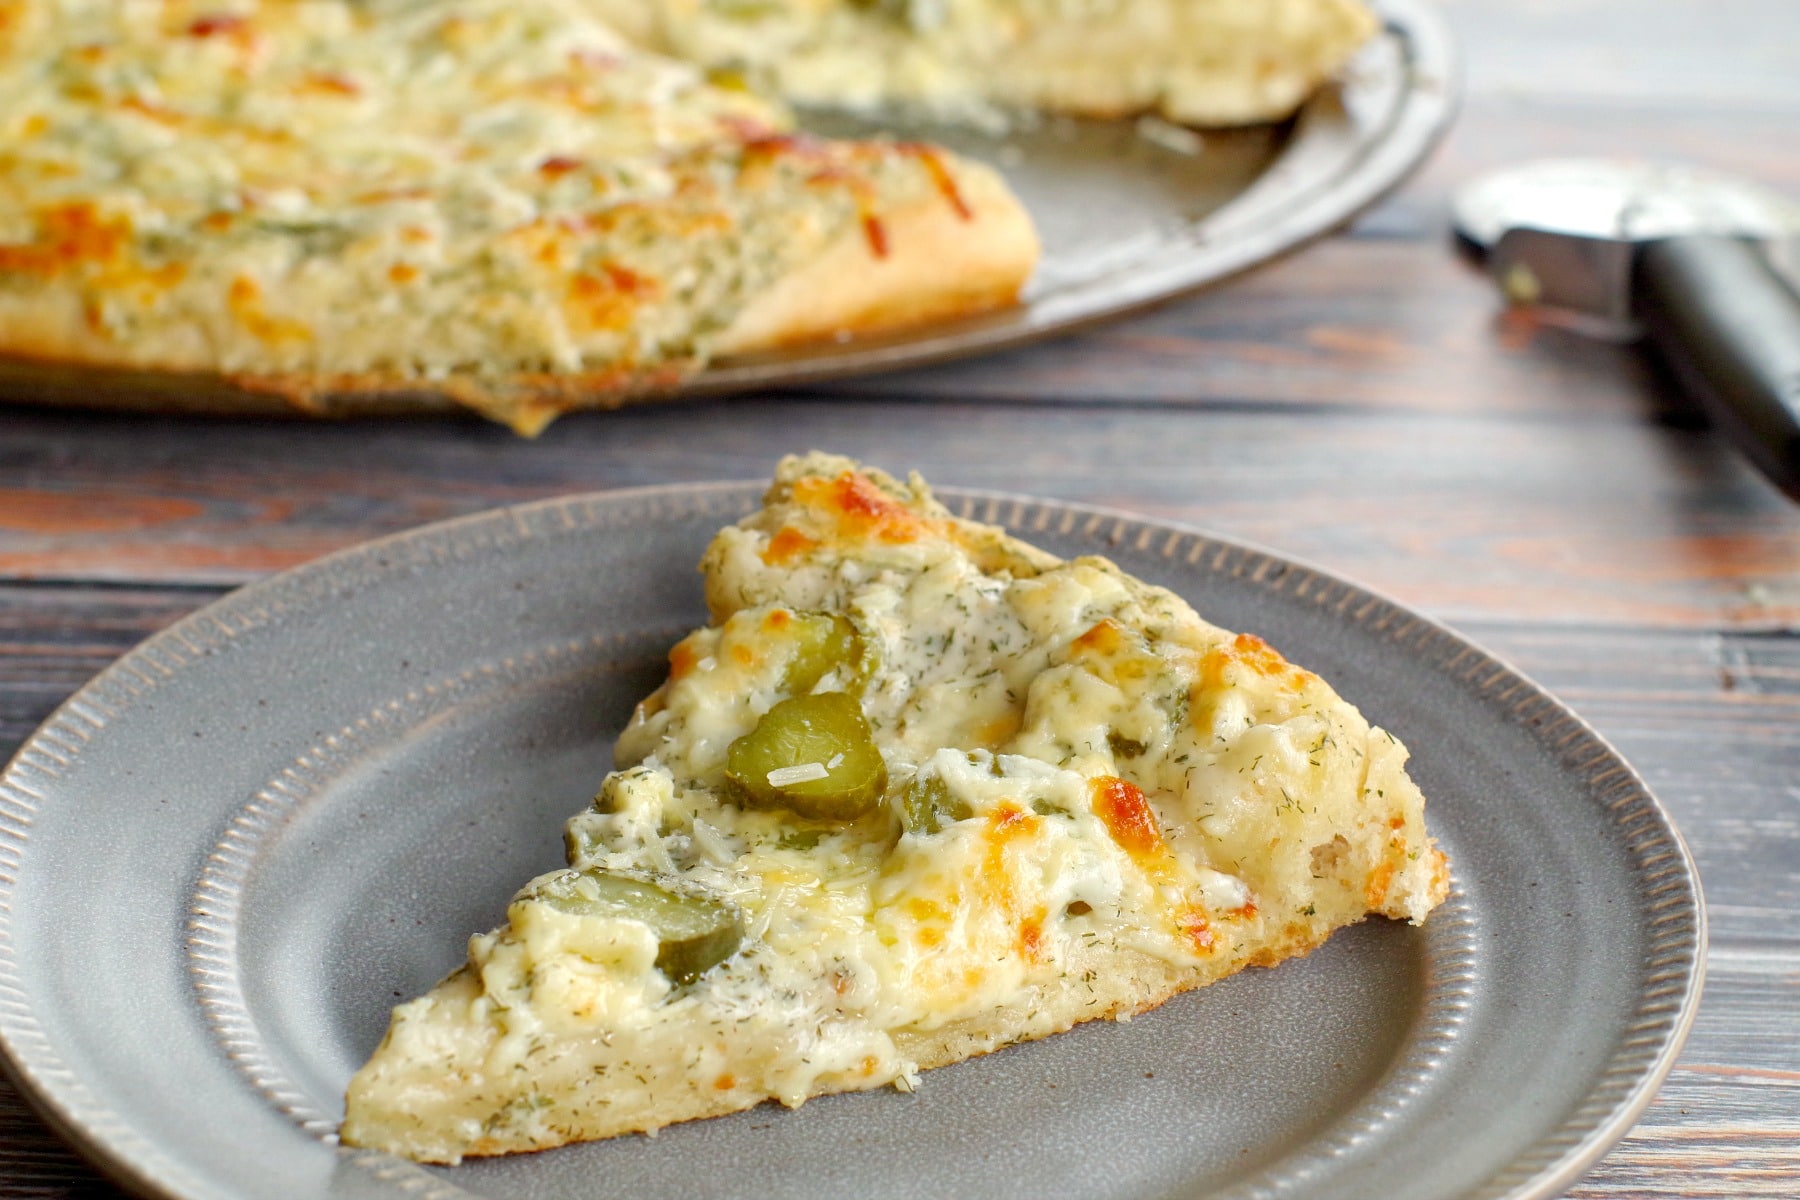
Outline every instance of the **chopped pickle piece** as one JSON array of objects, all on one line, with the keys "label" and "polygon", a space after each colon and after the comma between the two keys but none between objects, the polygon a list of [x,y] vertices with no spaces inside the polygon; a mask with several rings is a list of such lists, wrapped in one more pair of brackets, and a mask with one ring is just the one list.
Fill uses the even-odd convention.
[{"label": "chopped pickle piece", "polygon": [[795,614],[792,626],[795,648],[787,666],[783,682],[784,690],[790,695],[804,695],[812,692],[821,679],[835,668],[841,668],[844,690],[860,693],[868,674],[863,640],[849,620],[838,614],[809,612]]},{"label": "chopped pickle piece", "polygon": [[655,965],[674,982],[687,983],[736,952],[744,936],[741,910],[725,901],[685,891],[676,891],[649,881],[596,868],[565,872],[545,881],[529,898],[570,914],[639,920],[647,924],[660,942]]},{"label": "chopped pickle piece", "polygon": [[916,776],[903,793],[901,819],[907,833],[938,833],[946,823],[967,819],[973,815],[973,810],[965,801],[953,795],[944,780],[936,775],[928,776]]},{"label": "chopped pickle piece", "polygon": [[847,822],[870,812],[879,802],[886,786],[886,769],[858,700],[840,691],[791,697],[774,705],[751,732],[735,740],[727,750],[727,777],[735,784],[743,802],[753,807],[784,807],[806,818]]},{"label": "chopped pickle piece", "polygon": [[1125,737],[1116,731],[1110,731],[1107,736],[1108,746],[1115,758],[1132,759],[1142,756],[1148,748],[1145,743]]},{"label": "chopped pickle piece", "polygon": [[884,17],[917,33],[926,34],[941,27],[947,22],[949,9],[944,0],[854,0],[858,7],[880,13]]},{"label": "chopped pickle piece", "polygon": [[823,837],[823,832],[817,828],[789,830],[783,833],[778,840],[778,845],[781,849],[790,850],[810,851],[816,849]]}]

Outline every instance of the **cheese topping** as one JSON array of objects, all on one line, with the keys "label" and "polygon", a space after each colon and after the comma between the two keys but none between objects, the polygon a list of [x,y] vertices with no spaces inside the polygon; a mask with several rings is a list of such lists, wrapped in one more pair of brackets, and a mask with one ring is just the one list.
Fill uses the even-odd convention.
[{"label": "cheese topping", "polygon": [[900,103],[954,118],[997,118],[1004,106],[1110,116],[1149,109],[1190,125],[1238,124],[1284,118],[1376,30],[1375,17],[1356,0],[664,0],[599,0],[611,20],[637,38],[691,61],[748,73],[799,103],[868,109]]},{"label": "cheese topping", "polygon": [[956,197],[945,163],[924,146],[820,142],[793,135],[786,111],[739,88],[716,86],[698,68],[638,50],[576,0],[0,0],[0,323],[9,353],[68,354],[128,367],[427,381],[609,372],[618,378],[697,362],[752,298],[898,204]]},{"label": "cheese topping", "polygon": [[[765,510],[716,536],[704,563],[715,620],[673,648],[668,680],[638,707],[595,805],[566,828],[573,877],[673,889],[665,903],[711,930],[736,919],[725,953],[699,935],[619,917],[617,908],[570,916],[543,880],[526,887],[500,933],[474,938],[464,982],[397,1010],[390,1042],[359,1078],[378,1089],[384,1072],[431,1071],[443,1021],[467,1023],[455,1059],[486,1081],[557,1079],[558,1037],[619,1038],[638,1074],[685,1062],[698,1028],[744,1103],[911,1080],[920,1048],[968,1035],[987,1048],[1102,1015],[1126,1016],[1167,993],[1116,992],[1101,973],[1173,971],[1188,987],[1303,950],[1370,911],[1418,920],[1443,896],[1446,876],[1396,742],[1258,639],[1210,627],[1173,593],[1137,582],[1100,558],[1061,562],[942,512],[924,491],[823,455],[785,462]],[[540,1084],[556,1106],[487,1105],[475,1147],[547,1144],[611,1129],[591,1106],[623,1103],[610,1084],[570,1094]],[[398,1143],[427,1156],[459,1153],[407,1133]]]}]

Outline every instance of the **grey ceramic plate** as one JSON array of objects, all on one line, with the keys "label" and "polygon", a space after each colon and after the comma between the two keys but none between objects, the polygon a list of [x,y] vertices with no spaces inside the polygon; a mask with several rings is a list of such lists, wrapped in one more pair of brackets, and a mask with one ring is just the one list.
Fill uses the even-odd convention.
[{"label": "grey ceramic plate", "polygon": [[[1204,133],[1197,152],[1140,134],[1137,123],[1053,120],[998,136],[952,126],[860,122],[814,114],[803,123],[816,132],[852,135],[886,132],[937,142],[1000,168],[1039,226],[1045,252],[1020,306],[978,318],[942,323],[898,336],[721,360],[677,388],[684,394],[711,394],[801,384],[939,362],[1021,344],[1204,287],[1275,258],[1344,224],[1401,181],[1421,162],[1451,120],[1456,66],[1455,46],[1436,0],[1370,0],[1386,27],[1349,65],[1340,84],[1320,90],[1289,123]],[[0,399],[47,404],[198,411],[294,413],[288,401],[270,393],[242,389],[221,376],[80,368],[0,358]],[[440,411],[457,407],[446,394],[428,391],[319,396],[318,411],[333,414]],[[589,403],[617,403],[616,397],[590,397]]]},{"label": "grey ceramic plate", "polygon": [[1411,1198],[1550,1196],[1571,1182],[1629,1127],[1669,1068],[1699,999],[1704,933],[1699,888],[1680,837],[1631,769],[1558,702],[1452,633],[1352,585],[1267,553],[1179,528],[1050,502],[949,493],[961,510],[1014,527],[1060,553],[1099,552],[1182,593],[1220,624],[1262,632],[1411,744],[1434,831],[1454,862],[1455,893],[1423,929],[1377,921],[1342,933],[1311,958],[1237,976],[1126,1024],[1104,1023],[928,1074],[922,1090],[833,1097],[533,1156],[430,1170],[332,1143],[344,1082],[380,1037],[388,1007],[458,962],[466,933],[497,922],[512,886],[559,861],[559,824],[592,794],[629,705],[661,678],[666,646],[703,615],[694,563],[714,527],[751,509],[760,486],[720,485],[612,493],[500,510],[355,548],[233,594],[144,643],[76,695],[27,742],[0,782],[0,1038],[22,1091],[105,1171],[148,1196],[229,1198],[841,1196]]}]

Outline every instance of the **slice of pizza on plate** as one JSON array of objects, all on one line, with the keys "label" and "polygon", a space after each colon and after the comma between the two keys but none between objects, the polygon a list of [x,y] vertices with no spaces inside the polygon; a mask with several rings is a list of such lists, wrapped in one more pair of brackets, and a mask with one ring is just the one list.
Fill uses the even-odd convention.
[{"label": "slice of pizza on plate", "polygon": [[1214,628],[1173,593],[1135,580],[1101,557],[1062,561],[988,526],[952,517],[916,477],[904,483],[841,458],[818,454],[784,460],[761,511],[716,535],[702,562],[711,621],[672,648],[668,679],[637,707],[594,805],[566,825],[567,868],[530,881],[511,902],[505,927],[470,939],[468,963],[427,994],[396,1009],[386,1039],[350,1083],[342,1140],[430,1162],[543,1148],[834,1092],[916,1084],[919,1072],[1103,1017],[1125,1017],[1242,969],[1301,955],[1371,913],[1418,923],[1446,896],[1449,868],[1428,834],[1403,747],[1312,675],[1255,637]]}]

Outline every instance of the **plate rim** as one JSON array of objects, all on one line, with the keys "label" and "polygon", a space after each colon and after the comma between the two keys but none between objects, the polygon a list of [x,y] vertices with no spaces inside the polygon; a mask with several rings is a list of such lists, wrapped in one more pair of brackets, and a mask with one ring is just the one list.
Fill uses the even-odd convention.
[{"label": "plate rim", "polygon": [[[1512,715],[1532,707],[1548,718],[1531,722],[1530,736],[1600,806],[1599,780],[1625,799],[1608,805],[1607,825],[1622,830],[1627,815],[1649,814],[1623,842],[1637,864],[1648,940],[1634,1009],[1592,1086],[1551,1133],[1536,1139],[1471,1195],[1479,1200],[1553,1200],[1605,1155],[1649,1106],[1678,1057],[1698,1012],[1704,983],[1708,932],[1701,878],[1679,827],[1630,762],[1581,716],[1525,673],[1436,618],[1303,558],[1184,522],[1106,506],[1000,490],[945,486],[932,491],[953,513],[1027,537],[1048,527],[1023,524],[1029,511],[1085,520],[1084,535],[1111,524],[1103,540],[1114,546],[1134,534],[1142,550],[1155,537],[1192,543],[1191,564],[1211,555],[1213,575],[1233,558],[1229,574],[1258,588],[1330,605],[1424,667],[1489,699],[1496,688],[1512,699]],[[529,524],[560,513],[564,530],[582,531],[567,515],[577,508],[658,510],[671,503],[689,516],[741,514],[768,487],[766,481],[748,479],[658,484],[566,494],[471,513],[361,541],[233,589],[136,644],[72,693],[24,740],[0,774],[0,1068],[35,1113],[108,1180],[147,1200],[190,1200],[206,1191],[181,1187],[180,1159],[146,1140],[104,1102],[69,1096],[87,1085],[65,1066],[34,1016],[15,947],[14,891],[40,794],[24,777],[55,781],[59,766],[72,766],[88,739],[156,690],[136,668],[169,678],[210,658],[200,647],[281,620],[291,591],[297,602],[314,598],[307,585],[354,568],[363,579],[404,570],[421,550],[434,562],[457,556],[456,548],[533,535]],[[1655,882],[1643,876],[1641,858],[1665,841],[1669,866]],[[1579,751],[1601,774],[1577,776],[1569,758]],[[1427,641],[1455,653],[1449,664],[1422,652]],[[102,692],[99,710],[114,713],[102,723],[87,715]],[[131,700],[122,707],[111,698],[121,691]],[[398,546],[407,556],[383,557]]]}]

